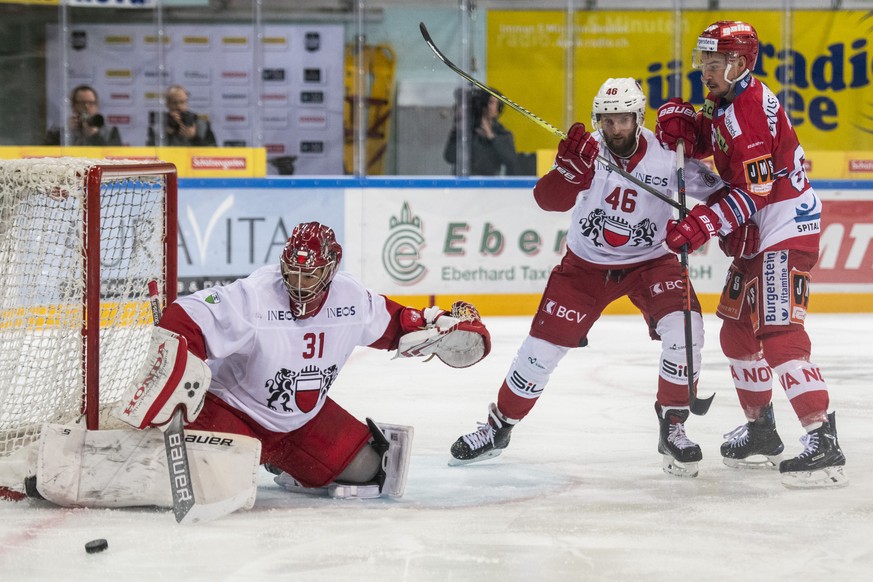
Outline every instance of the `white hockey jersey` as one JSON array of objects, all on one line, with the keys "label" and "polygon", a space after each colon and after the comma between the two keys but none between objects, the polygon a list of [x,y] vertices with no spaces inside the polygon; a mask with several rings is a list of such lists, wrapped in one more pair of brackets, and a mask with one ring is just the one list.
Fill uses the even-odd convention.
[{"label": "white hockey jersey", "polygon": [[295,320],[289,308],[289,299],[277,264],[260,268],[249,276],[226,286],[201,291],[189,296],[179,298],[177,302],[200,328],[206,341],[207,359],[213,378],[209,391],[234,408],[240,410],[266,429],[277,432],[286,432],[298,429],[316,415],[323,405],[329,389],[356,346],[367,346],[379,340],[385,332],[391,319],[384,296],[371,292],[350,275],[340,272],[334,278],[324,305],[314,317]]},{"label": "white hockey jersey", "polygon": [[[675,218],[673,208],[652,194],[635,185],[597,160],[596,172],[590,188],[579,193],[572,211],[572,220],[567,236],[567,247],[577,256],[591,263],[614,266],[631,265],[657,258],[670,252],[662,243],[665,237],[665,228],[668,220]],[[603,143],[599,133],[593,134],[601,143],[600,152],[636,178],[672,199],[677,191],[676,153],[661,147],[651,130],[643,128],[637,153],[628,160],[622,160],[612,155]],[[686,195],[699,200],[704,200],[724,187],[722,180],[697,160],[686,159]]]}]

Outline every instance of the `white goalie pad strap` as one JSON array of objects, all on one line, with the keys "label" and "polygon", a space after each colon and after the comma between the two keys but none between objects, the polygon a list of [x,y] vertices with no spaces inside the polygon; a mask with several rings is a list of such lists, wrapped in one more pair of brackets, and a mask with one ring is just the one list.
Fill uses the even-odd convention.
[{"label": "white goalie pad strap", "polygon": [[183,410],[183,419],[186,424],[194,421],[202,408],[207,390],[211,381],[211,372],[206,363],[188,351],[186,338],[161,327],[154,327],[146,360],[136,376],[137,380],[126,390],[114,412],[115,416],[133,427],[142,429],[151,426],[166,427],[178,407]]},{"label": "white goalie pad strap", "polygon": [[[60,506],[109,508],[144,506],[172,507],[173,503],[163,434],[159,429],[135,430],[91,430],[47,423],[42,429],[36,466],[32,472],[37,477],[37,490],[46,499]],[[187,431],[186,442],[196,503],[223,505],[226,512],[252,508],[256,495],[256,476],[259,468],[261,445],[257,439],[234,434],[198,431]]]},{"label": "white goalie pad strap", "polygon": [[321,487],[305,487],[297,481],[294,477],[287,473],[283,472],[274,478],[274,481],[285,489],[292,492],[320,496],[344,499],[369,499],[381,497],[382,495],[379,489],[379,485],[375,483],[361,484],[352,484],[330,483],[329,485]]}]

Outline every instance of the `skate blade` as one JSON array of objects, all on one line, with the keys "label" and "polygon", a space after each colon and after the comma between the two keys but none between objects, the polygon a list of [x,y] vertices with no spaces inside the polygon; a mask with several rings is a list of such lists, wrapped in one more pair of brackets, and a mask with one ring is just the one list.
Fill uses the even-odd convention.
[{"label": "skate blade", "polygon": [[678,477],[689,478],[697,477],[699,472],[698,467],[698,462],[682,463],[678,461],[668,454],[662,454],[662,469],[666,474]]},{"label": "skate blade", "polygon": [[448,466],[461,466],[483,461],[499,456],[503,451],[503,449],[493,449],[472,459],[459,459],[452,457],[448,462]]},{"label": "skate blade", "polygon": [[839,488],[847,486],[849,482],[844,466],[835,466],[813,471],[808,471],[790,472],[782,473],[782,483],[786,488],[793,489],[808,489]]},{"label": "skate blade", "polygon": [[777,470],[779,465],[783,458],[782,454],[768,456],[762,455],[752,455],[744,459],[738,459],[723,457],[723,461],[725,465],[733,469],[750,470]]}]

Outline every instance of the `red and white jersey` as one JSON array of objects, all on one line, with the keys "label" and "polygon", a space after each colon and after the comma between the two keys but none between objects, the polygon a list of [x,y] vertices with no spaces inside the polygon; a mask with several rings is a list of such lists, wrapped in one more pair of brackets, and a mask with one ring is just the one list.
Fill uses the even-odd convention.
[{"label": "red and white jersey", "polygon": [[175,301],[199,328],[205,341],[207,361],[213,376],[209,391],[271,432],[287,432],[300,428],[319,412],[331,386],[357,345],[389,348],[398,332],[393,317],[400,307],[381,295],[371,292],[350,275],[340,272],[333,279],[325,302],[317,314],[309,318],[295,320],[289,306],[289,299],[277,264],[260,268],[249,276],[226,286],[208,289]]},{"label": "red and white jersey", "polygon": [[702,132],[696,156],[712,155],[719,175],[732,189],[729,195],[712,207],[722,220],[721,232],[725,234],[751,218],[760,228],[760,250],[793,249],[817,252],[819,247],[821,204],[808,180],[803,167],[804,153],[789,119],[777,98],[765,84],[749,74],[736,82],[733,102],[727,102],[709,95],[699,114]]},{"label": "red and white jersey", "polygon": [[[674,217],[674,209],[667,203],[629,181],[597,160],[596,171],[590,187],[580,192],[554,169],[544,176],[535,187],[534,193],[538,204],[545,210],[565,211],[572,208],[572,217],[567,236],[567,246],[572,253],[588,262],[600,265],[620,267],[633,265],[669,254],[669,250],[663,245],[666,223]],[[601,142],[600,152],[633,176],[668,197],[673,198],[677,189],[676,160],[675,152],[662,148],[652,132],[643,127],[637,151],[627,160],[616,157],[604,146],[599,132],[592,135]],[[689,158],[686,162],[686,195],[703,201],[723,189],[724,184],[713,172],[696,160]]]}]

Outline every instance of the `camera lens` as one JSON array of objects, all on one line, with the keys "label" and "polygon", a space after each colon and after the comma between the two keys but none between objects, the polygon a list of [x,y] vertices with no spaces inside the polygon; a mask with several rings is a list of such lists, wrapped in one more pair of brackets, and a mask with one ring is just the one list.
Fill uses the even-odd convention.
[{"label": "camera lens", "polygon": [[83,121],[92,127],[99,128],[103,127],[105,123],[104,117],[100,114],[96,114],[89,117],[85,117]]}]

